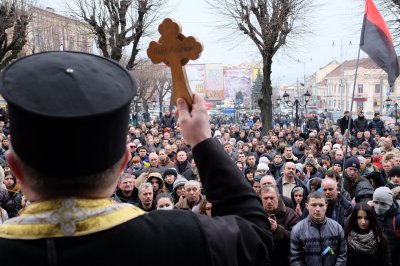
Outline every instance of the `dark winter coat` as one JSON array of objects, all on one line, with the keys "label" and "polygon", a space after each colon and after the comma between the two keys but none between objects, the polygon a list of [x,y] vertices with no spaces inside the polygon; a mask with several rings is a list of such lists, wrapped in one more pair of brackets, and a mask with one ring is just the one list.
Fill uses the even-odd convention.
[{"label": "dark winter coat", "polygon": [[368,120],[363,116],[357,116],[359,117],[354,120],[354,128],[356,132],[365,132],[368,128]]},{"label": "dark winter coat", "polygon": [[375,128],[377,132],[380,136],[382,136],[384,128],[384,122],[382,120],[375,118],[370,121],[368,127],[370,131],[372,129]]},{"label": "dark winter coat", "polygon": [[280,198],[278,205],[278,207],[275,213],[276,220],[278,225],[276,231],[273,233],[275,250],[271,255],[272,259],[272,265],[290,265],[289,254],[290,256],[290,234],[292,229],[300,220],[298,216],[293,209],[286,207]]},{"label": "dark winter coat", "polygon": [[[348,124],[349,120],[345,116],[340,119],[339,120],[339,126],[341,130],[341,134],[344,134],[346,129],[348,128]],[[353,121],[353,119],[349,118],[350,120],[350,132],[352,131],[354,126]]]},{"label": "dark winter coat", "polygon": [[391,253],[392,265],[396,265],[396,266],[400,265],[400,237],[396,236],[394,231],[393,224],[393,217],[400,214],[400,210],[398,205],[396,201],[394,201],[394,202],[389,210],[383,215],[382,216],[378,215],[377,216],[378,219],[383,228],[388,240],[390,252]]}]

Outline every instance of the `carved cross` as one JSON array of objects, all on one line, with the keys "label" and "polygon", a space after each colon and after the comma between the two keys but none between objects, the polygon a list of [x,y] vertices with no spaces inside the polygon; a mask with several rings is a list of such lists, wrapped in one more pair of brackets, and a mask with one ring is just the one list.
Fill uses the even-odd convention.
[{"label": "carved cross", "polygon": [[203,45],[193,36],[186,37],[181,33],[182,29],[179,23],[169,18],[167,18],[160,24],[158,29],[161,35],[160,40],[150,42],[147,52],[148,56],[154,64],[157,64],[163,62],[170,67],[173,81],[173,101],[175,105],[178,98],[183,98],[191,108],[193,101],[192,94],[188,82],[184,65],[188,63],[188,61],[198,59],[203,49]]}]

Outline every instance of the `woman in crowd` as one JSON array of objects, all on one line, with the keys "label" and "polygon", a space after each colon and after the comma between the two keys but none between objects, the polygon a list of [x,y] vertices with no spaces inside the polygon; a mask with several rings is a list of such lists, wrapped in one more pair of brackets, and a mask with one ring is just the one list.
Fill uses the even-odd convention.
[{"label": "woman in crowd", "polygon": [[256,169],[255,167],[248,167],[246,168],[245,168],[244,172],[246,180],[249,181],[250,184],[254,178],[254,173]]},{"label": "woman in crowd", "polygon": [[202,214],[206,215],[210,217],[212,217],[211,211],[212,209],[212,203],[207,200],[205,196],[204,196],[198,206],[198,210],[200,214]]},{"label": "woman in crowd", "polygon": [[174,209],[174,204],[172,196],[167,192],[162,192],[156,196],[155,201],[157,210],[170,210]]},{"label": "woman in crowd", "polygon": [[303,212],[305,208],[306,198],[307,197],[303,187],[299,186],[295,186],[292,190],[291,194],[291,198],[293,203],[295,207],[295,212],[299,215],[297,216],[302,217]]},{"label": "woman in crowd", "polygon": [[373,208],[364,202],[356,204],[345,226],[345,234],[347,242],[347,265],[355,266],[360,265],[360,266],[385,265],[391,265],[391,260],[387,238],[382,229],[378,221]]},{"label": "woman in crowd", "polygon": [[17,215],[20,209],[22,208],[21,203],[23,192],[20,190],[20,186],[17,182],[16,178],[15,177],[10,170],[6,170],[5,172],[4,170],[4,180],[3,182],[6,188],[11,199],[13,200],[14,204],[14,209],[11,213],[10,211],[8,217],[11,218]]},{"label": "woman in crowd", "polygon": [[310,180],[314,178],[322,178],[323,176],[321,172],[319,170],[319,166],[316,159],[311,159],[307,158],[305,164],[303,168],[303,171],[308,179]]}]

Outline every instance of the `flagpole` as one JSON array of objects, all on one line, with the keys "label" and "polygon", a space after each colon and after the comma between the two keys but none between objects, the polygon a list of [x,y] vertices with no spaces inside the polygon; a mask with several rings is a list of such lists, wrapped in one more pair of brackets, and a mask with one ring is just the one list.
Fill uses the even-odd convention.
[{"label": "flagpole", "polygon": [[353,88],[351,101],[350,108],[350,115],[347,127],[347,132],[345,132],[347,139],[345,147],[343,159],[342,176],[340,183],[340,187],[339,206],[337,218],[337,222],[339,222],[341,210],[341,199],[343,194],[345,173],[346,156],[349,144],[351,138],[351,134],[350,130],[351,122],[352,116],[351,118],[354,102],[355,90],[356,86],[358,71],[360,55],[361,48],[359,44],[359,47],[356,66]]}]

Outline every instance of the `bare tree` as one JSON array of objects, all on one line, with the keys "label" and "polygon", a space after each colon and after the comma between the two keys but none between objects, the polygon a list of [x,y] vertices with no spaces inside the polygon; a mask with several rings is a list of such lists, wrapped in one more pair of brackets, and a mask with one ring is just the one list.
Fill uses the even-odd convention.
[{"label": "bare tree", "polygon": [[0,69],[4,68],[7,65],[13,60],[18,57],[27,41],[27,28],[31,18],[31,15],[29,9],[28,1],[20,0],[1,0],[0,3]]},{"label": "bare tree", "polygon": [[159,97],[160,117],[163,109],[163,105],[165,97],[169,94],[171,95],[171,100],[172,98],[172,79],[171,75],[170,68],[164,65],[155,65],[153,66],[157,69],[154,73],[154,86]]},{"label": "bare tree", "polygon": [[139,51],[139,43],[142,37],[148,33],[150,26],[160,19],[162,7],[165,6],[166,0],[74,0],[70,0],[67,4],[70,11],[76,16],[81,18],[91,26],[95,34],[98,47],[104,57],[110,58],[119,62],[123,58],[124,48],[131,48],[127,62],[125,66],[129,70],[133,69],[136,63],[136,57]]},{"label": "bare tree", "polygon": [[376,4],[382,11],[382,15],[384,15],[387,20],[387,23],[389,28],[391,32],[392,37],[396,44],[396,46],[400,46],[400,0],[379,0]]},{"label": "bare tree", "polygon": [[311,8],[312,0],[208,0],[208,2],[213,9],[217,10],[225,21],[224,25],[218,25],[219,28],[232,29],[237,32],[241,32],[245,37],[250,39],[256,46],[262,58],[263,70],[262,97],[257,100],[261,111],[263,128],[264,135],[272,126],[272,103],[271,98],[272,94],[271,75],[271,70],[273,58],[278,51],[287,44],[289,36],[300,36],[308,31],[304,23],[307,13]]}]

